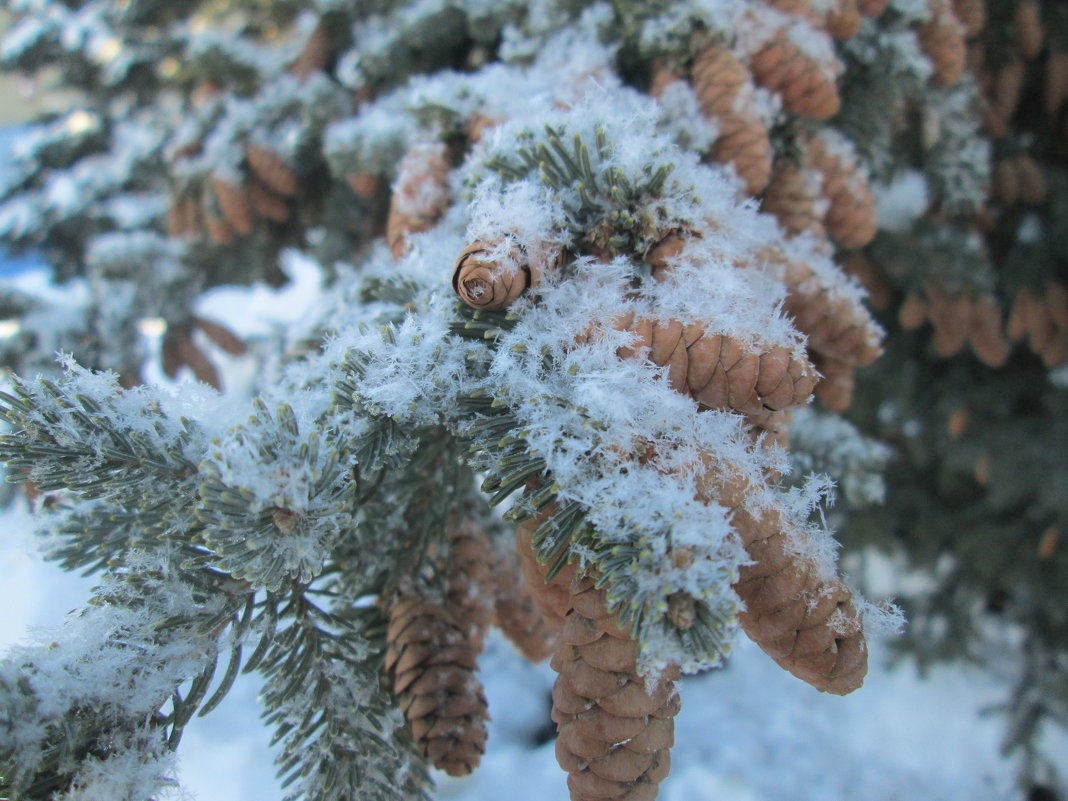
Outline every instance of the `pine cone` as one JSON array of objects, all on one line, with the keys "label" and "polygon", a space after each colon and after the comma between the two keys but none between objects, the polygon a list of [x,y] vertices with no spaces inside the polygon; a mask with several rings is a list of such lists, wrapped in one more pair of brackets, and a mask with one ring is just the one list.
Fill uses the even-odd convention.
[{"label": "pine cone", "polygon": [[[496,624],[525,657],[532,662],[540,662],[552,654],[560,628],[550,624],[539,607],[536,595],[520,566],[520,558],[513,547],[495,547],[493,551],[493,572]],[[539,588],[544,585],[534,563],[533,575]],[[534,557],[532,551],[527,558]]]},{"label": "pine cone", "polygon": [[448,610],[463,627],[466,639],[477,652],[481,651],[486,631],[494,618],[494,580],[489,541],[469,509],[463,520],[451,528],[449,533],[450,545],[446,599]]},{"label": "pine cone", "polygon": [[245,154],[248,165],[252,173],[272,191],[285,197],[290,197],[296,194],[298,186],[297,176],[293,168],[281,155],[263,146],[250,144],[246,147]]},{"label": "pine cone", "polygon": [[291,73],[301,80],[305,79],[314,73],[324,71],[329,61],[330,53],[330,38],[321,19],[308,36],[304,46],[295,60],[289,67]]},{"label": "pine cone", "polygon": [[814,564],[798,552],[804,552],[805,532],[787,523],[781,510],[771,506],[755,514],[746,507],[746,499],[751,491],[744,480],[730,481],[709,472],[700,495],[734,511],[732,520],[752,563],[740,568],[739,579],[734,588],[747,607],[739,619],[744,632],[783,668],[821,691],[836,694],[846,694],[860,687],[867,670],[867,650],[860,616],[853,604],[851,590],[838,578],[823,578]]},{"label": "pine cone", "polygon": [[239,356],[244,355],[247,351],[247,347],[244,341],[223,325],[200,317],[193,317],[193,325],[204,333],[212,342],[230,355]]},{"label": "pine cone", "polygon": [[1045,74],[1045,82],[1043,96],[1043,105],[1046,115],[1051,118],[1055,117],[1062,105],[1068,97],[1068,51],[1060,50],[1052,50],[1046,59]]},{"label": "pine cone", "polygon": [[876,203],[867,180],[852,150],[843,143],[830,146],[824,138],[817,136],[809,140],[806,154],[809,163],[823,178],[821,193],[828,201],[828,207],[823,219],[827,232],[842,248],[855,249],[867,245],[875,236],[877,229],[877,216]]},{"label": "pine cone", "polygon": [[668,368],[668,379],[674,390],[690,395],[703,406],[714,409],[729,409],[746,415],[749,423],[756,426],[764,426],[775,419],[773,413],[808,401],[818,377],[809,363],[781,347],[759,352],[731,337],[724,335],[706,335],[704,327],[698,324],[684,325],[677,321],[658,323],[646,318],[636,318],[631,314],[616,321],[615,328],[633,332],[637,338],[634,345],[617,349],[619,358],[636,358],[648,349],[645,358],[657,365]]},{"label": "pine cone", "polygon": [[934,350],[940,355],[946,357],[952,356],[960,352],[968,341],[971,331],[973,312],[973,299],[963,293],[952,295],[933,285],[929,285],[925,287],[928,306],[927,315],[934,329],[933,340]]},{"label": "pine cone", "polygon": [[379,181],[379,177],[373,173],[365,172],[349,173],[345,176],[346,182],[355,194],[359,197],[367,199],[373,198],[378,191]]},{"label": "pine cone", "polygon": [[[452,280],[453,289],[465,303],[474,308],[490,311],[499,311],[508,307],[528,289],[538,284],[546,271],[557,269],[562,254],[557,248],[537,247],[525,248],[514,239],[509,243],[498,241],[486,242],[479,240],[466,247],[462,252],[455,265]],[[491,253],[499,250],[507,243],[506,257],[502,260],[493,260]]]},{"label": "pine cone", "polygon": [[840,99],[835,79],[828,67],[809,56],[784,32],[780,32],[750,59],[750,68],[758,84],[781,95],[784,108],[793,113],[805,118],[820,121],[828,119],[838,113],[840,106]]},{"label": "pine cone", "polygon": [[966,46],[963,27],[953,12],[948,0],[927,0],[929,19],[918,27],[917,34],[921,50],[931,62],[933,67],[932,84],[941,87],[949,87],[957,84],[962,76],[966,63]]},{"label": "pine cone", "polygon": [[764,0],[765,4],[783,13],[793,16],[808,16],[812,11],[812,4],[811,0]]},{"label": "pine cone", "polygon": [[174,237],[192,236],[197,237],[203,236],[205,232],[203,215],[200,203],[188,194],[171,198],[171,204],[168,211],[168,235]]},{"label": "pine cone", "polygon": [[212,177],[212,186],[220,210],[228,225],[240,236],[250,235],[254,227],[255,220],[249,198],[243,186],[223,176],[217,174]]},{"label": "pine cone", "polygon": [[573,584],[560,641],[551,664],[559,673],[553,689],[553,719],[558,725],[556,752],[559,765],[569,773],[568,784],[573,801],[652,801],[657,794],[658,785],[670,771],[670,749],[674,743],[674,717],[680,706],[674,681],[677,671],[655,683],[637,674],[638,643],[618,627],[605,602],[605,589],[595,589],[591,578],[585,578]]},{"label": "pine cone", "polygon": [[836,412],[845,412],[851,405],[856,386],[855,369],[852,363],[814,354],[813,360],[816,367],[822,375],[814,390],[817,402],[824,408]]},{"label": "pine cone", "polygon": [[761,210],[776,217],[784,231],[794,235],[808,231],[819,237],[827,235],[822,221],[824,216],[819,190],[820,182],[817,174],[803,170],[792,164],[779,162],[776,166],[761,203]]},{"label": "pine cone", "polygon": [[1004,65],[994,76],[991,86],[991,94],[988,106],[983,118],[984,129],[991,137],[1000,138],[1006,134],[1011,120],[1016,113],[1026,73],[1026,67],[1023,61],[1014,59]]},{"label": "pine cone", "polygon": [[397,177],[393,185],[387,227],[387,241],[395,259],[399,259],[407,249],[407,240],[410,234],[425,231],[432,227],[445,212],[450,202],[448,182],[449,164],[445,145],[438,143],[415,145],[405,156],[400,163]]},{"label": "pine cone", "polygon": [[863,16],[870,18],[879,17],[885,10],[890,0],[857,0],[858,9]]},{"label": "pine cone", "polygon": [[856,0],[835,0],[834,5],[828,9],[825,16],[824,23],[828,31],[836,40],[843,41],[851,39],[859,32],[863,19]]},{"label": "pine cone", "polygon": [[1044,203],[1048,199],[1049,189],[1045,172],[1035,159],[1028,154],[1024,153],[1016,157],[1016,169],[1019,191],[1019,200],[1026,205],[1036,206]]},{"label": "pine cone", "polygon": [[283,223],[288,221],[290,217],[290,209],[285,199],[271,190],[259,179],[252,177],[248,185],[248,199],[252,209],[259,217],[278,223]]},{"label": "pine cone", "polygon": [[385,667],[420,754],[451,775],[458,776],[469,774],[478,764],[485,749],[487,708],[482,688],[476,676],[476,650],[466,636],[463,625],[445,608],[412,596],[400,596],[390,608]]},{"label": "pine cone", "polygon": [[952,9],[955,15],[962,25],[964,30],[964,34],[967,39],[973,39],[981,33],[986,23],[986,0],[952,0]]},{"label": "pine cone", "polygon": [[1026,60],[1032,60],[1040,54],[1044,45],[1044,38],[1045,34],[1038,3],[1034,0],[1019,0],[1015,9],[1013,20],[1017,49],[1022,58]]},{"label": "pine cone", "polygon": [[[757,113],[751,100],[752,85],[750,72],[729,49],[719,46],[708,46],[700,51],[695,58],[692,71],[692,83],[704,116],[717,123],[717,136],[711,151],[712,160],[720,164],[732,164],[744,184],[748,194],[755,195],[763,191],[771,175],[772,152],[767,128]],[[743,92],[746,98],[739,99]]]},{"label": "pine cone", "polygon": [[782,253],[766,249],[762,254],[779,279],[788,289],[783,311],[794,318],[794,325],[808,336],[809,349],[814,353],[858,366],[871,364],[881,353],[882,330],[856,296],[832,282],[832,276],[816,272],[810,264],[785,258]]},{"label": "pine cone", "polygon": [[1011,348],[1002,330],[1001,309],[995,297],[987,294],[975,301],[972,306],[972,317],[969,335],[969,343],[973,352],[979,360],[991,367],[1000,367],[1007,361]]},{"label": "pine cone", "polygon": [[163,372],[170,378],[175,378],[181,366],[189,367],[196,379],[217,389],[221,389],[221,382],[218,372],[198,346],[192,340],[189,325],[173,325],[168,327],[163,339],[161,356]]}]

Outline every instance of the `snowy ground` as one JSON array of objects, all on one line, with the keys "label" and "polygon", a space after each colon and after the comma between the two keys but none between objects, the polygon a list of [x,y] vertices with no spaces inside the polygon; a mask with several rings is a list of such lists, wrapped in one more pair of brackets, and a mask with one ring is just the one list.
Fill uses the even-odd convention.
[{"label": "snowy ground", "polygon": [[[1014,766],[997,752],[1003,721],[982,711],[1006,696],[1006,681],[968,667],[945,667],[920,678],[908,663],[886,667],[887,647],[874,643],[872,669],[864,688],[845,698],[822,695],[784,672],[742,638],[728,668],[682,682],[683,710],[677,722],[672,774],[661,790],[664,801],[1006,801],[1014,798]],[[551,672],[546,665],[526,665],[503,639],[493,637],[481,664],[492,716],[489,749],[478,772],[462,780],[440,777],[438,798],[465,801],[565,801],[568,792],[547,738]],[[181,745],[181,782],[200,801],[280,801],[282,794],[274,777],[266,730],[259,724],[255,681],[244,679],[209,718],[193,720]],[[47,628],[61,623],[64,613],[84,603],[91,581],[65,574],[35,556],[31,520],[22,505],[0,515],[0,576],[4,576],[5,613],[0,619],[0,650],[31,635],[48,637]],[[319,299],[318,274],[309,264],[289,262],[292,284],[278,292],[264,287],[216,290],[203,300],[198,313],[228,322],[242,337],[267,337],[295,320],[299,311]],[[246,394],[257,369],[249,363],[227,362],[224,354],[212,353],[224,367],[231,391]],[[1050,754],[1068,754],[1068,737],[1059,734],[1049,740]],[[148,365],[147,378],[166,382],[156,365]]]}]

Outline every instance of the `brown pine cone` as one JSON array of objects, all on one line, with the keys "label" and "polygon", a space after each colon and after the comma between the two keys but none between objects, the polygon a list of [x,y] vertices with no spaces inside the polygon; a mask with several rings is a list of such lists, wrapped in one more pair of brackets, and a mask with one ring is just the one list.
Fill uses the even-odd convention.
[{"label": "brown pine cone", "polygon": [[289,68],[290,72],[299,79],[305,79],[314,73],[324,71],[329,61],[330,53],[330,38],[323,23],[321,20],[310,33],[301,51]]},{"label": "brown pine cone", "polygon": [[820,181],[818,175],[789,163],[779,162],[776,166],[761,203],[761,210],[776,217],[783,229],[789,234],[795,235],[808,231],[821,238],[827,234],[822,220],[824,216],[820,195]]},{"label": "brown pine cone", "polygon": [[838,113],[840,106],[840,98],[835,78],[825,66],[808,55],[784,32],[780,32],[767,44],[755,53],[750,60],[750,68],[758,85],[780,94],[785,109],[804,118],[820,121],[828,119]]},{"label": "brown pine cone", "polygon": [[473,515],[469,512],[459,524],[452,527],[449,532],[450,543],[446,600],[448,610],[464,628],[466,639],[477,652],[481,651],[486,631],[494,618],[494,581],[489,539],[479,526]]},{"label": "brown pine cone", "polygon": [[248,236],[254,228],[255,220],[248,195],[243,186],[226,177],[217,174],[212,177],[212,186],[220,211],[228,224],[239,236]]},{"label": "brown pine cone", "polygon": [[1026,67],[1022,60],[1014,59],[1007,63],[994,75],[991,85],[989,103],[983,118],[984,129],[991,137],[1000,138],[1007,133],[1010,122],[1016,113],[1025,77]]},{"label": "brown pine cone", "polygon": [[[520,558],[515,549],[510,547],[493,547],[493,579],[496,621],[498,627],[527,659],[533,662],[539,662],[549,657],[553,652],[559,631],[559,626],[552,626],[539,607],[535,592],[520,564]],[[534,562],[531,575],[537,582],[536,587],[545,586]],[[533,551],[527,553],[527,558],[533,558]],[[529,544],[529,533],[525,540]]]},{"label": "brown pine cone", "polygon": [[161,354],[163,371],[169,378],[175,378],[181,366],[189,367],[196,379],[217,389],[221,389],[221,382],[218,372],[203,352],[192,340],[190,327],[186,325],[173,325],[168,327],[163,337]]},{"label": "brown pine cone", "polygon": [[851,405],[856,385],[854,364],[847,362],[817,355],[813,357],[814,364],[822,375],[815,388],[814,393],[817,401],[823,408],[836,412],[845,412]]},{"label": "brown pine cone", "polygon": [[204,235],[205,231],[203,215],[201,205],[195,198],[188,195],[183,195],[172,198],[170,207],[168,211],[168,235],[174,237],[181,237],[188,236],[199,237]]},{"label": "brown pine cone", "polygon": [[379,178],[376,174],[368,172],[360,172],[356,173],[350,173],[345,176],[346,182],[357,196],[366,199],[373,198],[377,192],[379,184]]},{"label": "brown pine cone", "polygon": [[907,331],[918,329],[927,320],[927,305],[920,293],[911,291],[907,294],[898,312],[898,321],[902,328]]},{"label": "brown pine cone", "polygon": [[1019,191],[1019,199],[1023,204],[1035,206],[1043,204],[1049,196],[1049,190],[1045,172],[1035,159],[1026,152],[1016,157],[1016,167]]},{"label": "brown pine cone", "polygon": [[1044,45],[1044,28],[1037,0],[1019,0],[1015,9],[1013,20],[1015,32],[1015,38],[1019,54],[1026,60],[1032,60],[1040,54]]},{"label": "brown pine cone", "polygon": [[925,289],[928,305],[928,316],[934,330],[932,342],[936,353],[947,358],[960,352],[968,341],[971,330],[973,311],[973,299],[964,293],[951,295],[934,285],[928,285]]},{"label": "brown pine cone", "polygon": [[1043,106],[1047,116],[1051,118],[1055,116],[1064,102],[1068,97],[1068,51],[1060,50],[1051,50],[1046,60],[1045,71],[1045,81],[1043,95]]},{"label": "brown pine cone", "polygon": [[297,174],[287,160],[273,150],[261,145],[248,144],[245,151],[246,160],[250,170],[264,185],[274,192],[285,197],[290,197],[296,194],[298,186]]},{"label": "brown pine cone", "polygon": [[858,9],[864,17],[873,18],[880,16],[885,10],[890,0],[857,0]]},{"label": "brown pine cone", "polygon": [[469,244],[461,253],[454,268],[452,279],[453,289],[466,304],[474,308],[490,311],[499,311],[508,307],[528,289],[537,285],[547,270],[557,270],[562,253],[557,248],[525,248],[513,239],[507,250],[506,264],[492,259],[490,254],[504,243],[500,241],[479,241]]},{"label": "brown pine cone", "polygon": [[454,776],[468,775],[478,764],[485,749],[487,707],[482,687],[476,676],[476,650],[466,636],[463,625],[444,607],[410,595],[402,595],[390,606],[385,668],[392,681],[392,688],[406,717],[418,752],[437,767]]},{"label": "brown pine cone", "polygon": [[834,286],[829,277],[817,272],[809,264],[785,258],[782,254],[769,249],[762,254],[788,291],[783,311],[793,317],[795,326],[807,336],[810,351],[824,357],[836,359],[858,366],[870,365],[881,353],[882,331],[863,304],[852,295]]},{"label": "brown pine cone", "polygon": [[955,15],[962,25],[966,39],[973,39],[981,33],[986,23],[986,0],[952,0],[952,9]]},{"label": "brown pine cone", "polygon": [[752,491],[744,479],[732,480],[709,472],[699,495],[734,511],[732,520],[752,563],[740,568],[739,579],[734,588],[747,608],[738,618],[745,633],[786,670],[823,692],[845,695],[861,686],[867,670],[867,649],[860,615],[853,604],[851,590],[838,578],[822,578],[814,563],[797,553],[805,540],[805,533],[787,522],[781,510],[771,506],[756,514],[746,508],[746,498]]},{"label": "brown pine cone", "polygon": [[991,178],[992,195],[997,202],[1003,206],[1008,207],[1014,206],[1019,198],[1020,187],[1019,182],[1019,173],[1016,158],[999,158],[994,165]]},{"label": "brown pine cone", "polygon": [[893,291],[890,282],[882,268],[873,260],[861,252],[855,252],[850,254],[842,261],[841,265],[844,272],[858,281],[868,293],[868,305],[877,311],[886,311],[890,306]]},{"label": "brown pine cone", "polygon": [[449,165],[445,144],[429,143],[414,146],[404,157],[399,166],[397,178],[393,184],[387,226],[387,242],[395,259],[399,259],[407,249],[407,241],[410,234],[425,231],[431,228],[446,211],[451,200],[448,187]]},{"label": "brown pine cone", "polygon": [[858,6],[857,0],[835,0],[833,6],[827,10],[824,23],[828,31],[836,40],[843,41],[853,38],[859,31],[863,18]]},{"label": "brown pine cone", "polygon": [[867,180],[854,154],[843,146],[830,146],[823,137],[816,136],[809,140],[806,153],[808,162],[823,178],[821,194],[829,203],[823,219],[827,232],[842,248],[855,249],[867,245],[875,236],[877,229],[877,213],[875,199]]},{"label": "brown pine cone", "polygon": [[698,324],[684,325],[677,321],[657,323],[647,318],[636,319],[632,313],[616,321],[615,328],[632,332],[637,336],[634,345],[617,349],[619,358],[635,358],[645,353],[645,358],[659,366],[668,368],[668,379],[674,390],[691,395],[700,405],[714,409],[728,409],[744,414],[750,424],[762,427],[775,420],[774,412],[807,402],[817,380],[816,372],[807,361],[792,354],[789,349],[781,347],[759,352],[731,337],[724,335],[706,335],[704,327]]},{"label": "brown pine cone", "polygon": [[927,0],[929,19],[918,27],[917,34],[921,50],[932,63],[933,73],[931,80],[934,85],[944,87],[956,85],[962,77],[966,63],[966,46],[963,26],[957,18],[948,0]]},{"label": "brown pine cone", "polygon": [[1002,317],[1000,307],[994,295],[985,295],[976,300],[972,307],[972,317],[969,338],[970,347],[978,359],[990,367],[1000,367],[1007,361],[1011,348],[1002,330]]},{"label": "brown pine cone", "polygon": [[765,0],[765,4],[783,13],[793,16],[808,16],[812,11],[812,5],[811,0]]},{"label": "brown pine cone", "polygon": [[676,670],[655,682],[637,673],[638,643],[615,624],[615,616],[608,611],[604,589],[595,589],[589,577],[573,583],[564,625],[551,665],[560,673],[554,685],[552,718],[558,725],[556,752],[560,766],[569,773],[568,785],[573,801],[652,801],[670,769],[670,749],[674,743],[674,718],[679,708],[679,697],[675,687]]},{"label": "brown pine cone", "polygon": [[748,196],[757,196],[767,187],[772,171],[772,150],[768,128],[755,112],[724,115],[720,118],[717,136],[710,152],[713,161],[719,164],[731,164],[741,180]]},{"label": "brown pine cone", "polygon": [[726,47],[711,45],[698,52],[693,65],[691,80],[703,114],[717,124],[717,136],[711,151],[711,157],[717,164],[732,164],[744,184],[748,195],[755,195],[764,190],[770,177],[772,153],[768,131],[751,102],[739,102],[739,94],[752,92],[751,75],[743,63]]},{"label": "brown pine cone", "polygon": [[267,187],[263,182],[253,176],[248,185],[248,199],[252,209],[259,217],[278,223],[283,223],[288,221],[290,217],[290,211],[287,201]]},{"label": "brown pine cone", "polygon": [[247,351],[247,347],[244,341],[223,325],[200,317],[193,317],[193,325],[204,333],[212,342],[230,355],[239,356],[244,355]]}]

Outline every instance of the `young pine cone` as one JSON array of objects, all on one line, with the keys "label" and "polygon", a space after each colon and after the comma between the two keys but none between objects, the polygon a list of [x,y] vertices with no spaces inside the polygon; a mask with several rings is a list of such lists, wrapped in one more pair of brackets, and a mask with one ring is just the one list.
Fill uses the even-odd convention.
[{"label": "young pine cone", "polygon": [[935,86],[948,87],[956,85],[962,76],[966,65],[966,45],[964,28],[954,13],[948,0],[927,0],[929,19],[919,26],[917,34],[921,50],[932,63],[933,73],[931,80]]},{"label": "young pine cone", "polygon": [[981,33],[986,23],[986,0],[952,0],[952,9],[955,15],[962,25],[966,39],[973,39]]},{"label": "young pine cone", "polygon": [[387,242],[395,259],[399,259],[407,251],[409,235],[430,229],[446,211],[450,202],[450,196],[448,183],[449,164],[445,145],[440,143],[428,143],[415,146],[405,155],[400,164],[397,177],[393,185],[387,222]]},{"label": "young pine cone", "polygon": [[790,235],[795,235],[808,231],[821,238],[827,234],[823,222],[825,204],[820,195],[818,176],[811,172],[793,165],[780,163],[776,167],[761,203],[761,211],[775,216],[782,228]]},{"label": "young pine cone", "polygon": [[219,175],[213,175],[211,182],[218,207],[229,226],[240,236],[248,236],[252,231],[255,224],[255,218],[248,194],[243,186],[226,177]]},{"label": "young pine cone", "polygon": [[479,240],[467,246],[461,253],[453,270],[452,283],[455,292],[470,307],[490,311],[500,311],[508,307],[526,291],[540,282],[546,270],[557,269],[562,254],[559,249],[548,247],[524,247],[517,241],[485,241]]},{"label": "young pine cone", "polygon": [[861,686],[867,670],[867,648],[860,616],[852,601],[852,593],[840,579],[823,577],[814,562],[798,553],[806,534],[787,522],[784,513],[773,506],[754,513],[747,508],[746,500],[751,491],[743,479],[733,482],[709,473],[701,495],[733,511],[733,522],[752,563],[741,567],[734,589],[747,607],[739,617],[742,630],[784,669],[823,692],[845,695]]},{"label": "young pine cone", "polygon": [[750,58],[750,68],[758,84],[781,95],[785,109],[804,118],[820,121],[828,119],[838,113],[841,103],[835,78],[828,67],[807,54],[783,31]]},{"label": "young pine cone", "polygon": [[466,775],[476,768],[485,749],[487,706],[482,687],[476,676],[476,649],[466,634],[464,625],[446,608],[411,595],[401,595],[390,608],[385,668],[392,681],[392,688],[407,719],[417,750],[437,767],[454,776]]},{"label": "young pine cone", "polygon": [[858,9],[863,16],[870,18],[879,17],[885,10],[890,0],[857,0]]},{"label": "young pine cone", "polygon": [[759,116],[752,101],[753,84],[748,68],[727,48],[720,46],[707,46],[695,56],[691,78],[703,115],[717,124],[717,135],[711,150],[711,157],[717,164],[731,164],[744,184],[747,194],[756,195],[764,190],[770,178],[772,165],[772,151],[767,127]]},{"label": "young pine cone", "polygon": [[776,419],[774,413],[806,402],[815,387],[817,375],[813,367],[803,358],[797,358],[788,348],[778,347],[762,352],[757,351],[736,339],[722,334],[706,334],[704,327],[698,324],[684,325],[676,320],[663,323],[628,315],[615,322],[615,328],[633,332],[636,336],[634,344],[617,350],[619,358],[635,358],[648,349],[644,357],[659,366],[668,368],[668,379],[674,390],[690,395],[703,406],[714,409],[729,409],[744,414],[752,425],[765,426]]},{"label": "young pine cone", "polygon": [[806,153],[808,164],[823,177],[821,193],[828,203],[823,221],[828,234],[841,248],[856,249],[865,246],[873,239],[877,230],[877,214],[875,198],[855,156],[845,145],[832,144],[818,135],[809,141]]}]

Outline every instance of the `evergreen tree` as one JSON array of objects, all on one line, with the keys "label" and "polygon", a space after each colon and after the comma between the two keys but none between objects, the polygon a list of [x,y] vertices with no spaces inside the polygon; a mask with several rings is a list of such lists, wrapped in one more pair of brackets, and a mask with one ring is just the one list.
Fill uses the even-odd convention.
[{"label": "evergreen tree", "polygon": [[[32,488],[61,566],[102,575],[91,605],[51,648],[22,649],[0,664],[0,791],[21,799],[149,799],[169,782],[169,759],[192,715],[210,712],[242,671],[265,676],[264,715],[282,746],[278,769],[291,799],[413,799],[428,793],[430,764],[458,776],[475,769],[484,748],[486,703],[474,669],[487,626],[495,622],[531,660],[552,657],[557,751],[573,799],[652,799],[668,770],[677,677],[720,665],[739,626],[786,670],[824,692],[849,693],[864,681],[867,632],[898,625],[896,609],[868,604],[838,574],[827,509],[832,483],[845,501],[830,514],[852,550],[884,548],[929,571],[928,592],[901,598],[912,621],[905,642],[925,658],[977,656],[991,616],[1019,627],[1023,674],[1006,707],[1025,787],[1052,790],[1058,780],[1036,737],[1068,704],[1064,528],[1068,504],[1064,368],[1068,323],[1068,18],[1055,0],[699,0],[680,3],[408,1],[202,2],[11,0],[15,22],[0,46],[6,69],[60,75],[80,104],[34,125],[22,141],[0,207],[0,237],[8,248],[43,253],[70,303],[7,288],[3,315],[20,326],[2,350],[12,376],[0,449],[11,479]],[[253,344],[264,368],[250,409],[196,383],[171,390],[142,385],[146,357],[220,387],[212,347],[243,354],[249,344],[194,310],[202,292],[225,283],[284,282],[287,257],[321,264],[332,302],[283,342]],[[160,354],[143,353],[142,320],[161,320]]]}]

